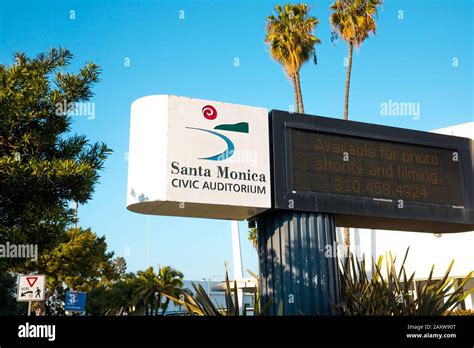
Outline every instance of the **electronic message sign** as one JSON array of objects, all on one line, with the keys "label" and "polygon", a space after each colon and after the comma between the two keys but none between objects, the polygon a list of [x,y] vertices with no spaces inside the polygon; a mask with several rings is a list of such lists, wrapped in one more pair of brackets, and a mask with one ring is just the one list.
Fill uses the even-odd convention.
[{"label": "electronic message sign", "polygon": [[322,192],[404,200],[463,206],[463,197],[459,167],[458,155],[454,150],[382,141],[296,129],[291,129],[291,157],[292,189],[298,191]]},{"label": "electronic message sign", "polygon": [[334,213],[336,217],[336,224],[342,226],[432,232],[453,232],[474,230],[473,170],[471,154],[472,140],[464,138],[342,120],[272,111],[271,125],[274,183],[274,207],[278,209],[288,209]]}]

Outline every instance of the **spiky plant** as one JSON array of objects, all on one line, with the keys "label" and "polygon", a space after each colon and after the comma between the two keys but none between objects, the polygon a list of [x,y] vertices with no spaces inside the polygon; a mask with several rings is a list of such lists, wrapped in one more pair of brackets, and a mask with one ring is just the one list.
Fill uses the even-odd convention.
[{"label": "spiky plant", "polygon": [[415,281],[415,271],[409,277],[406,272],[405,263],[408,255],[409,247],[398,270],[395,263],[396,259],[390,252],[385,260],[385,273],[383,269],[384,257],[380,256],[377,262],[372,259],[372,275],[368,274],[364,257],[360,262],[352,255],[344,261],[348,264],[340,266],[342,286],[342,302],[335,307],[345,315],[448,315],[468,296],[472,293],[474,289],[468,290],[463,289],[466,283],[471,279],[473,272],[469,273],[460,283],[456,289],[454,285],[453,278],[449,276],[454,263],[454,259],[441,279],[433,279],[434,264],[427,279],[423,284]]},{"label": "spiky plant", "polygon": [[[225,281],[226,285],[225,294],[225,307],[219,307],[214,304],[209,296],[200,284],[191,283],[196,293],[183,293],[179,299],[169,294],[164,293],[165,296],[176,303],[182,306],[187,311],[189,315],[196,316],[247,316],[248,314],[245,307],[241,314],[239,310],[238,291],[237,282],[234,281],[233,287],[231,287],[231,282],[229,281],[227,269],[225,270]],[[260,304],[260,293],[258,285],[254,297],[254,316],[259,316],[266,315],[271,304],[271,302],[266,303],[261,309]],[[251,271],[247,270],[258,282],[258,276]]]}]

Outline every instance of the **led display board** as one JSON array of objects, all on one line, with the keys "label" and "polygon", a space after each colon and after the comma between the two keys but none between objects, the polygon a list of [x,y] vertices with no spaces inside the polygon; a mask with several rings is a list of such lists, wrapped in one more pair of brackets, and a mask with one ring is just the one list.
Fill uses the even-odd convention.
[{"label": "led display board", "polygon": [[297,129],[291,129],[291,158],[292,189],[298,191],[322,192],[413,201],[463,206],[463,198],[459,162],[455,160],[458,155],[453,150],[383,141]]},{"label": "led display board", "polygon": [[355,227],[444,233],[474,230],[474,216],[472,143],[470,139],[411,130],[329,118],[272,111],[270,119],[272,143],[274,207],[278,209],[289,209],[335,213],[337,225]]}]

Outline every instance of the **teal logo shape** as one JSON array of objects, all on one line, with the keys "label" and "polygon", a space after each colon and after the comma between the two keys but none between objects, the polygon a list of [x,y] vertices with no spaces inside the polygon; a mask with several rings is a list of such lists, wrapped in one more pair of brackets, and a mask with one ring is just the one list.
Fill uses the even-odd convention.
[{"label": "teal logo shape", "polygon": [[235,146],[231,139],[225,135],[214,130],[244,133],[249,133],[249,125],[246,121],[234,124],[223,124],[215,126],[213,130],[203,129],[204,128],[186,127],[186,128],[200,131],[208,133],[213,135],[225,141],[227,148],[226,150],[213,156],[198,158],[202,160],[221,161],[225,160],[229,158],[233,155],[235,150]]}]

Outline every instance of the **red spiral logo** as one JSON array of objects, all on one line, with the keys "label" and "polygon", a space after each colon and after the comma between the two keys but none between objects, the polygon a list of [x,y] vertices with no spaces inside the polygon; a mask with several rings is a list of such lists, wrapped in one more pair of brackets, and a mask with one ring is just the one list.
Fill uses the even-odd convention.
[{"label": "red spiral logo", "polygon": [[217,115],[217,112],[215,108],[211,105],[207,105],[202,108],[202,113],[205,118],[209,120],[213,120],[216,119]]}]

